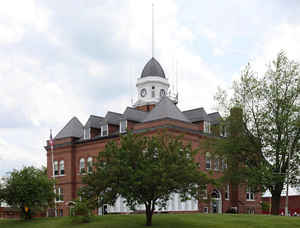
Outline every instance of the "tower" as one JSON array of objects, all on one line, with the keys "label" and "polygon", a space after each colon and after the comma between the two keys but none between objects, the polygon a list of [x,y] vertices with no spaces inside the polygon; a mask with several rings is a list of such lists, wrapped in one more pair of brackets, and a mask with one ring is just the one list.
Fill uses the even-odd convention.
[{"label": "tower", "polygon": [[160,64],[153,56],[145,66],[143,70],[140,78],[138,78],[136,86],[138,94],[138,99],[134,106],[139,109],[146,111],[151,110],[155,105],[155,104],[159,102],[162,97],[166,96],[170,85]]},{"label": "tower", "polygon": [[[165,75],[164,71],[160,64],[154,57],[154,6],[152,3],[152,57],[147,63],[144,67],[141,75],[138,79],[136,84],[138,95],[137,101],[134,105],[137,109],[145,111],[151,111],[155,104],[159,102],[163,96],[171,95],[169,88],[170,84],[169,84],[168,80]],[[173,97],[172,100],[177,104],[177,97]]]}]

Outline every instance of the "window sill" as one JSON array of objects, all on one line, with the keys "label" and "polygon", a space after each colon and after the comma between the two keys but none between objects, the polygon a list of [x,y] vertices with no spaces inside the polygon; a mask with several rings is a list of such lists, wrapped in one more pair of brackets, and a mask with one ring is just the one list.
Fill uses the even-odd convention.
[{"label": "window sill", "polygon": [[65,174],[63,175],[55,175],[51,177],[62,177],[67,176]]},{"label": "window sill", "polygon": [[64,203],[64,201],[55,201],[55,203]]},{"label": "window sill", "polygon": [[255,201],[255,199],[246,199],[246,201]]},{"label": "window sill", "polygon": [[229,198],[225,198],[226,202],[227,201],[231,200]]}]

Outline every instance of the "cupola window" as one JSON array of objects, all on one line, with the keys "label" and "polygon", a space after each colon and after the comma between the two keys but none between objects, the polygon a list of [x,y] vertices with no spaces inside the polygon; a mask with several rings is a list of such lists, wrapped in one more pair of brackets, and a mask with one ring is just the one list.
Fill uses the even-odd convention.
[{"label": "cupola window", "polygon": [[152,89],[151,94],[154,99],[155,96],[155,86],[152,86]]}]

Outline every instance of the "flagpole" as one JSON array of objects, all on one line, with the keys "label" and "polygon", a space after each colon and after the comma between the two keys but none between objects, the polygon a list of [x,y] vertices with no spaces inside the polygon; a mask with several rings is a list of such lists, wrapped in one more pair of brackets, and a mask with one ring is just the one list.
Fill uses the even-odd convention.
[{"label": "flagpole", "polygon": [[[54,164],[53,151],[53,144],[52,133],[52,129],[50,129],[50,142],[51,152],[52,168],[52,175],[54,182],[54,189],[55,195],[56,193],[55,178]],[[54,201],[55,217],[57,216],[56,203],[56,195],[55,197]]]}]

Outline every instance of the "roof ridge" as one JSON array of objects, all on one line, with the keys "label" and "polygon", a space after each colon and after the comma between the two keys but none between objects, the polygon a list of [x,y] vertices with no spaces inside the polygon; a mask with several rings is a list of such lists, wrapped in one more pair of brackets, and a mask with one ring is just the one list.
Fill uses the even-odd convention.
[{"label": "roof ridge", "polygon": [[181,111],[183,112],[194,111],[202,109],[206,110],[203,108],[205,107],[201,107],[197,108],[194,108],[189,110]]},{"label": "roof ridge", "polygon": [[[107,113],[111,113],[121,115],[123,114],[111,111],[107,111]],[[106,115],[107,115],[107,114],[106,113]]]},{"label": "roof ridge", "polygon": [[210,115],[215,114],[220,112],[213,112],[206,115]]},{"label": "roof ridge", "polygon": [[91,113],[90,117],[103,118],[105,117],[93,115]]},{"label": "roof ridge", "polygon": [[[135,109],[137,108],[129,107],[129,105],[126,109],[130,109],[141,112],[146,113],[148,113],[146,111]],[[125,111],[126,111],[127,110],[125,110]]]}]

